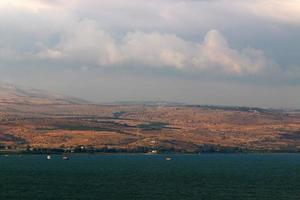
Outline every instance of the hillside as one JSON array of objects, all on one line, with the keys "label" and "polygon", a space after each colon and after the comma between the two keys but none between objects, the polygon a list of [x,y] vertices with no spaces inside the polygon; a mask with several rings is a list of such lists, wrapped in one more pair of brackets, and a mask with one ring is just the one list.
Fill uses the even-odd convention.
[{"label": "hillside", "polygon": [[1,151],[59,152],[71,151],[80,152],[148,152],[154,150],[161,152],[244,152],[255,151],[264,152],[268,151],[275,152],[300,152],[300,113],[296,111],[283,111],[254,108],[236,107],[194,106],[175,104],[121,104],[101,105],[89,104],[84,101],[36,90],[27,90],[5,85],[0,87],[0,147]]},{"label": "hillside", "polygon": [[48,92],[40,90],[17,87],[13,85],[5,84],[0,84],[0,105],[13,104],[43,105],[52,104],[73,104],[86,103],[86,101],[77,99],[76,98],[66,97],[62,95],[54,94],[52,94]]}]

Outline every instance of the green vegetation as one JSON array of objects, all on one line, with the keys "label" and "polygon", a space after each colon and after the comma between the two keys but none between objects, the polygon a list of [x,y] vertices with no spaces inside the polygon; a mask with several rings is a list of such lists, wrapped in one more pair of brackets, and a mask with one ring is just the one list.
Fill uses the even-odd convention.
[{"label": "green vegetation", "polygon": [[83,125],[79,124],[59,124],[52,127],[40,127],[35,130],[39,130],[44,131],[53,130],[61,130],[78,131],[102,131],[113,132],[124,133],[119,129],[121,128],[117,128],[111,127],[113,128],[108,127],[92,126]]},{"label": "green vegetation", "polygon": [[114,112],[113,115],[114,118],[120,118],[123,114],[127,113],[124,111],[120,111],[118,112]]},{"label": "green vegetation", "polygon": [[143,124],[139,124],[137,127],[143,130],[147,131],[160,130],[168,128],[167,126],[169,125],[168,123],[160,122],[149,122],[151,123]]}]

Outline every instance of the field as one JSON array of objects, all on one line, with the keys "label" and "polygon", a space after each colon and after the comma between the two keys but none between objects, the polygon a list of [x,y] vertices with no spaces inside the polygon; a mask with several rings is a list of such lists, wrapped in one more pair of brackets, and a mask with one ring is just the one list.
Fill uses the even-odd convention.
[{"label": "field", "polygon": [[300,150],[300,113],[295,111],[284,111],[249,108],[240,108],[201,106],[175,105],[129,105],[104,105],[65,103],[50,104],[2,103],[0,114],[0,142],[2,150],[43,151],[89,151],[112,152],[149,152],[153,150],[160,152],[213,152],[276,151],[295,152]]}]

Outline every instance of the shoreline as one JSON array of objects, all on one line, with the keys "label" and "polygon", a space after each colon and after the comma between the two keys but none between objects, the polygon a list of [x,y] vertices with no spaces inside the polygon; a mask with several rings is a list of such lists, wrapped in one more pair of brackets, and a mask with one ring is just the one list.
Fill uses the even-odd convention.
[{"label": "shoreline", "polygon": [[228,151],[208,152],[170,152],[172,151],[166,152],[153,153],[149,152],[124,152],[126,151],[120,152],[106,152],[102,151],[92,152],[67,152],[69,151],[63,152],[56,152],[46,151],[48,152],[43,151],[39,152],[23,151],[0,151],[0,156],[9,155],[136,155],[134,154],[143,155],[191,155],[212,154],[262,154],[300,154],[300,151],[245,151],[241,152],[237,151],[227,152]]}]

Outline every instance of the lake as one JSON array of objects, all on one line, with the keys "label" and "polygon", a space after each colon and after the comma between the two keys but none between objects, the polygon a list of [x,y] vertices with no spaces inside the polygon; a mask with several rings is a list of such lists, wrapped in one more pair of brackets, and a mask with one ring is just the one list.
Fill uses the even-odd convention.
[{"label": "lake", "polygon": [[[139,199],[164,200],[232,200],[236,199],[275,200],[300,199],[300,154],[212,154],[190,155],[152,155],[134,154],[92,155],[78,154],[71,155],[69,160],[62,160],[60,155],[53,155],[51,160],[47,160],[45,155],[11,155],[7,157],[0,156],[0,199],[31,199],[57,199],[61,200],[68,199],[88,199],[93,200],[97,199],[110,200],[135,200]],[[172,160],[166,161],[166,156],[171,156]]]}]

